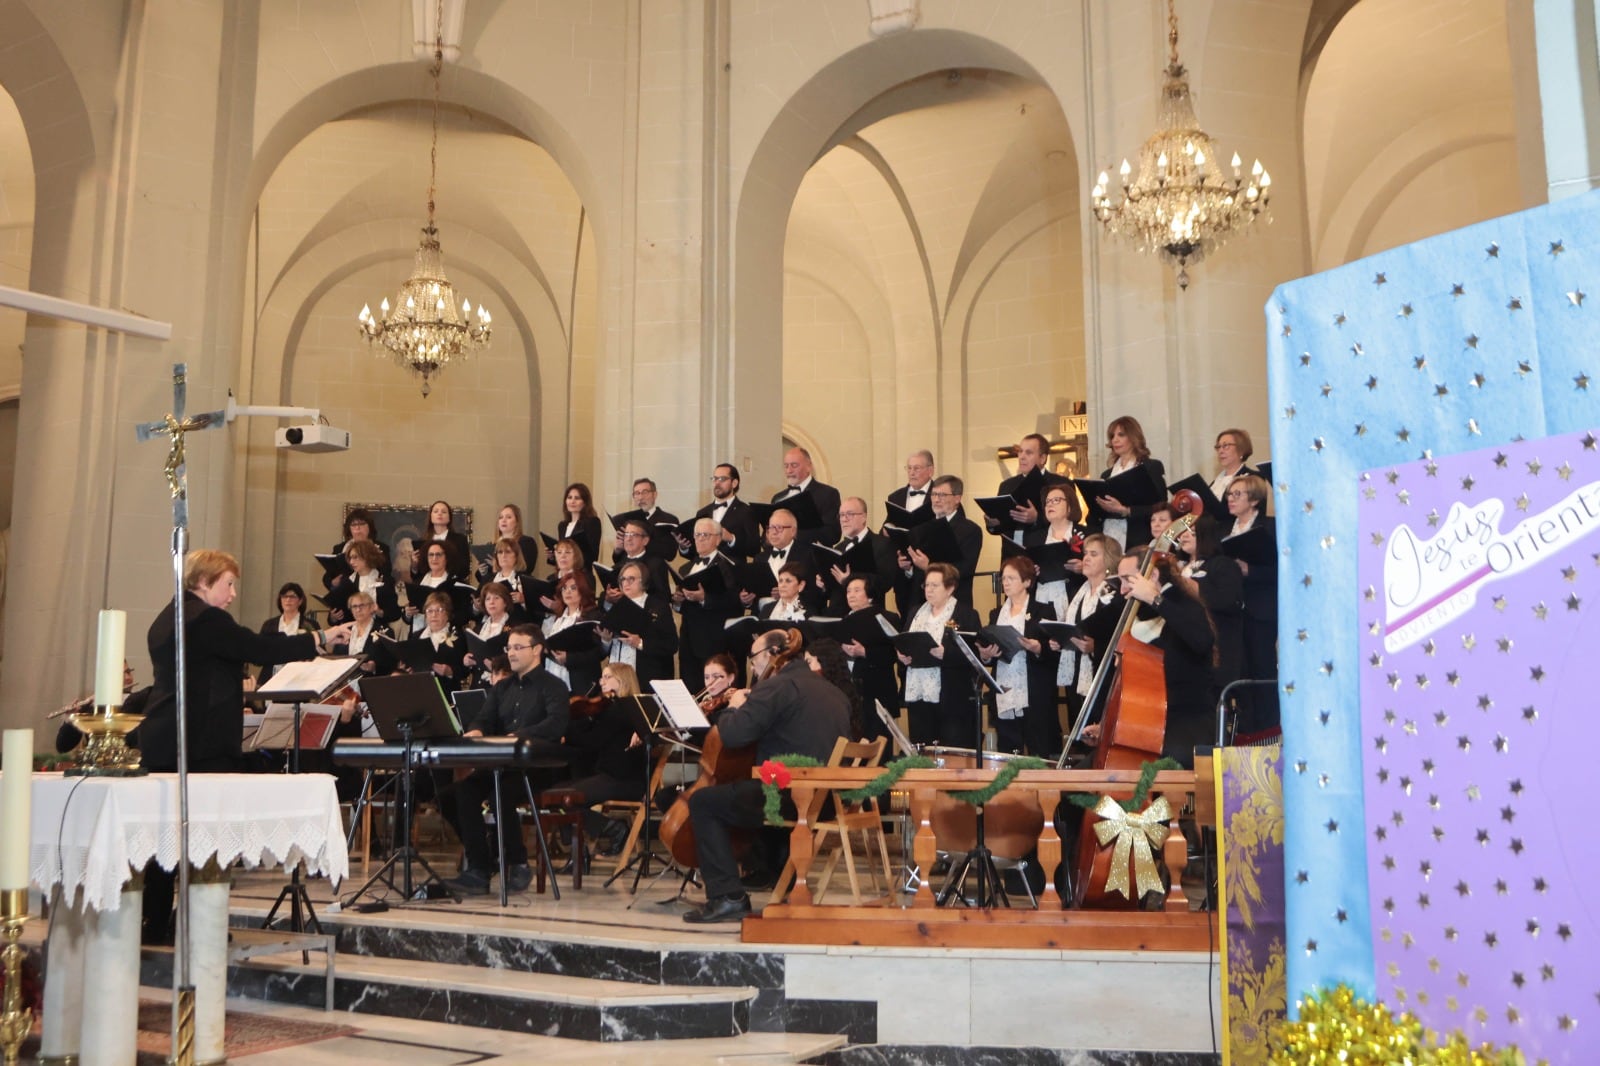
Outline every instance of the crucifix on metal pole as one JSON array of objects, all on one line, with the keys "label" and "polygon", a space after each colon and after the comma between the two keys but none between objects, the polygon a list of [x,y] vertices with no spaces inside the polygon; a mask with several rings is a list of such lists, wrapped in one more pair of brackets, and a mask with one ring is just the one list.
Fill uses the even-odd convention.
[{"label": "crucifix on metal pole", "polygon": [[195,1019],[195,992],[191,970],[189,907],[189,823],[187,766],[186,641],[184,611],[184,572],[188,535],[188,515],[185,434],[215,428],[226,423],[225,411],[218,410],[185,418],[186,394],[186,364],[178,363],[173,367],[173,409],[162,419],[137,426],[137,439],[142,442],[161,435],[172,441],[164,469],[173,503],[172,555],[174,578],[174,613],[176,645],[176,731],[179,786],[179,835],[175,951],[175,990],[172,1039],[173,1061],[181,1066],[192,1066],[194,1059]]}]

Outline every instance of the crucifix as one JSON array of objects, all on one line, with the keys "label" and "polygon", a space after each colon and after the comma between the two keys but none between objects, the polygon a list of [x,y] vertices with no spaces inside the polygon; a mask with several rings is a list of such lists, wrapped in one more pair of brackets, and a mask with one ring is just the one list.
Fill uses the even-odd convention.
[{"label": "crucifix", "polygon": [[173,409],[163,419],[138,425],[136,432],[141,443],[157,436],[167,436],[171,442],[164,470],[173,502],[172,546],[176,650],[176,725],[179,808],[179,860],[177,866],[177,892],[175,952],[175,990],[172,1043],[174,1064],[189,1066],[194,1062],[195,1019],[195,992],[191,970],[189,907],[189,823],[187,763],[186,664],[184,609],[184,571],[188,534],[188,514],[185,437],[189,433],[218,427],[227,423],[226,411],[218,410],[186,418],[186,363],[173,366]]}]

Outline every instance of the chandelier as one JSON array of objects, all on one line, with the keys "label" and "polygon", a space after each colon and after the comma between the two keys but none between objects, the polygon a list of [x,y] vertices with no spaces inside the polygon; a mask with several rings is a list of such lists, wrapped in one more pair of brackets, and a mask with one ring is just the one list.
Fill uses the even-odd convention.
[{"label": "chandelier", "polygon": [[1185,290],[1189,281],[1186,266],[1199,261],[1267,211],[1271,177],[1256,160],[1246,182],[1237,152],[1231,158],[1232,179],[1225,177],[1218,163],[1219,154],[1210,136],[1199,127],[1184,66],[1179,62],[1177,18],[1172,0],[1167,0],[1169,56],[1157,130],[1142,145],[1137,180],[1131,181],[1132,167],[1125,157],[1119,170],[1121,199],[1112,200],[1109,175],[1102,170],[1091,193],[1094,214],[1108,232],[1133,242],[1141,252],[1153,253],[1178,267],[1177,282]]},{"label": "chandelier", "polygon": [[[430,69],[434,85],[430,177],[427,198],[427,218],[410,276],[402,283],[392,306],[387,298],[382,301],[378,316],[365,304],[358,317],[361,333],[380,355],[387,353],[402,367],[421,376],[423,397],[431,393],[431,379],[450,363],[487,346],[491,336],[491,316],[480,303],[475,312],[465,297],[457,307],[455,289],[445,274],[435,218],[440,80],[444,60],[441,28],[435,42],[434,61]],[[442,13],[436,25],[442,25]]]}]

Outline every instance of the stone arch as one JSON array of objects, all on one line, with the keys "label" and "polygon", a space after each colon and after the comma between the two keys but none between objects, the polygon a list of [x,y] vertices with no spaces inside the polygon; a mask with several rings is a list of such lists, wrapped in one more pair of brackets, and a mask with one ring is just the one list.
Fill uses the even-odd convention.
[{"label": "stone arch", "polygon": [[818,70],[786,101],[760,137],[738,189],[734,223],[731,367],[735,440],[755,441],[778,422],[769,369],[781,363],[781,323],[783,260],[788,215],[803,177],[821,155],[878,116],[872,103],[896,87],[931,73],[952,68],[999,70],[1029,82],[1048,85],[1048,79],[1009,47],[974,33],[948,29],[927,29],[876,40],[852,49]]}]

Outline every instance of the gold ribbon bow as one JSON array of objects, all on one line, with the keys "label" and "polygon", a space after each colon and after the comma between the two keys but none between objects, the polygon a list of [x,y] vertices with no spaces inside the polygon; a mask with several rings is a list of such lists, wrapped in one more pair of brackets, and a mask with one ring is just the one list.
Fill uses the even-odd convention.
[{"label": "gold ribbon bow", "polygon": [[[1100,846],[1115,844],[1106,890],[1120,893],[1130,900],[1142,899],[1148,891],[1161,891],[1163,887],[1152,849],[1160,847],[1167,837],[1166,823],[1173,816],[1166,797],[1158,797],[1139,813],[1128,813],[1115,799],[1103,795],[1093,812],[1102,819],[1093,826]],[[1128,870],[1131,855],[1138,895],[1130,894]]]}]

